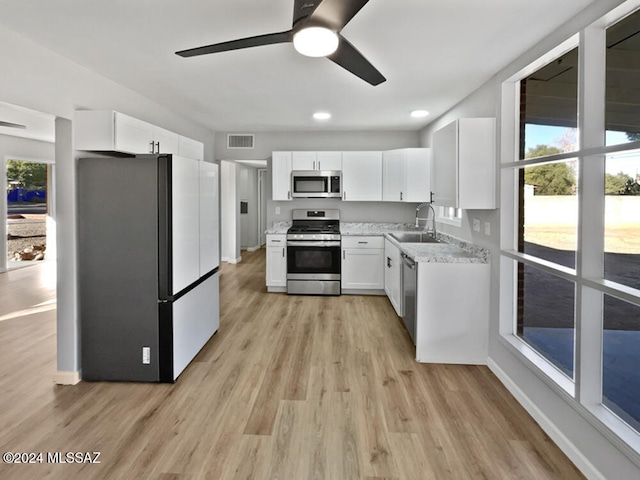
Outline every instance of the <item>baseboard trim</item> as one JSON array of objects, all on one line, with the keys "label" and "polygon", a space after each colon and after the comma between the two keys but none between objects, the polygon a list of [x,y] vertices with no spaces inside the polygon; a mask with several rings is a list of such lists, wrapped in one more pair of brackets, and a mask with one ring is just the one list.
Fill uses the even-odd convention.
[{"label": "baseboard trim", "polygon": [[80,376],[80,372],[64,371],[57,371],[53,376],[53,383],[60,385],[74,385],[78,384],[81,380]]},{"label": "baseboard trim", "polygon": [[487,365],[494,374],[514,397],[533,418],[551,439],[588,479],[601,480],[607,480],[600,472],[575,445],[544,413],[492,359],[488,357]]},{"label": "baseboard trim", "polygon": [[240,256],[236,258],[221,257],[221,261],[229,263],[234,264],[240,263],[242,261],[242,257]]},{"label": "baseboard trim", "polygon": [[249,252],[254,252],[260,249],[262,247],[258,245],[259,246],[248,247],[245,249]]}]

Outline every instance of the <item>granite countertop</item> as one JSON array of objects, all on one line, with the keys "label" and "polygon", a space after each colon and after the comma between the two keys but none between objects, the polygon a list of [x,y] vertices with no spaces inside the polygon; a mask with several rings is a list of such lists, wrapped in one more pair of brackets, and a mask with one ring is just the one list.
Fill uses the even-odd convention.
[{"label": "granite countertop", "polygon": [[357,236],[368,235],[382,235],[396,245],[404,253],[418,263],[489,263],[489,250],[445,234],[438,233],[437,237],[440,243],[417,243],[399,242],[388,234],[395,232],[404,232],[409,231],[424,232],[424,229],[419,229],[410,224],[366,223],[340,223],[341,234]]},{"label": "granite countertop", "polygon": [[265,234],[286,234],[288,229],[290,228],[292,223],[289,221],[285,221],[281,222],[274,222],[272,226],[265,231]]},{"label": "granite countertop", "polygon": [[[339,227],[342,235],[358,236],[375,235],[383,236],[399,247],[401,251],[418,263],[489,263],[489,250],[445,234],[438,233],[437,236],[440,243],[417,243],[399,242],[388,234],[390,233],[411,231],[424,233],[424,229],[418,228],[411,224],[393,223],[356,223],[342,222]],[[291,226],[291,222],[274,222],[272,226],[266,230],[265,234],[285,234]]]}]

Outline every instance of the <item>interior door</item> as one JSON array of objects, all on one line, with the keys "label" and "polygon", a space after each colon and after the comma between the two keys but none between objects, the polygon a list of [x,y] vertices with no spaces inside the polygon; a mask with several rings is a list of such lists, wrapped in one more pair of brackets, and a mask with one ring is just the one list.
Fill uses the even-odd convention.
[{"label": "interior door", "polygon": [[198,279],[200,275],[199,249],[200,229],[200,218],[199,173],[200,169],[198,161],[182,157],[172,156],[172,177],[171,187],[172,209],[172,256],[173,284],[172,295],[176,294]]}]

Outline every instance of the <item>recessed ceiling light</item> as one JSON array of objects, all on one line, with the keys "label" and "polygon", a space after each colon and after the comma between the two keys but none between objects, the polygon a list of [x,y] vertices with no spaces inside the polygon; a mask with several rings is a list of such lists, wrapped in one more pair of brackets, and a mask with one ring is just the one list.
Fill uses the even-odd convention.
[{"label": "recessed ceiling light", "polygon": [[411,116],[414,118],[421,118],[425,117],[429,115],[429,112],[425,110],[415,110],[411,112]]},{"label": "recessed ceiling light", "polygon": [[317,112],[313,114],[313,118],[317,120],[327,120],[331,118],[331,114],[327,112]]},{"label": "recessed ceiling light", "polygon": [[332,54],[337,49],[339,42],[338,35],[333,31],[323,27],[309,27],[300,30],[294,34],[293,39],[294,48],[301,54],[312,57],[323,57]]}]

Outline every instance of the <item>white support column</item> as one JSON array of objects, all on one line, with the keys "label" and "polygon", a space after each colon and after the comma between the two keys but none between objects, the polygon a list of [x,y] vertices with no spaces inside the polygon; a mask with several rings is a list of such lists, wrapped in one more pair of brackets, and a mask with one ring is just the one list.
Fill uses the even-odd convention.
[{"label": "white support column", "polygon": [[55,150],[56,213],[57,275],[57,371],[54,377],[54,382],[62,384],[73,384],[78,382],[80,377],[79,348],[79,324],[77,298],[77,259],[76,236],[76,173],[73,144],[72,121],[56,117],[55,126],[56,139]]}]

